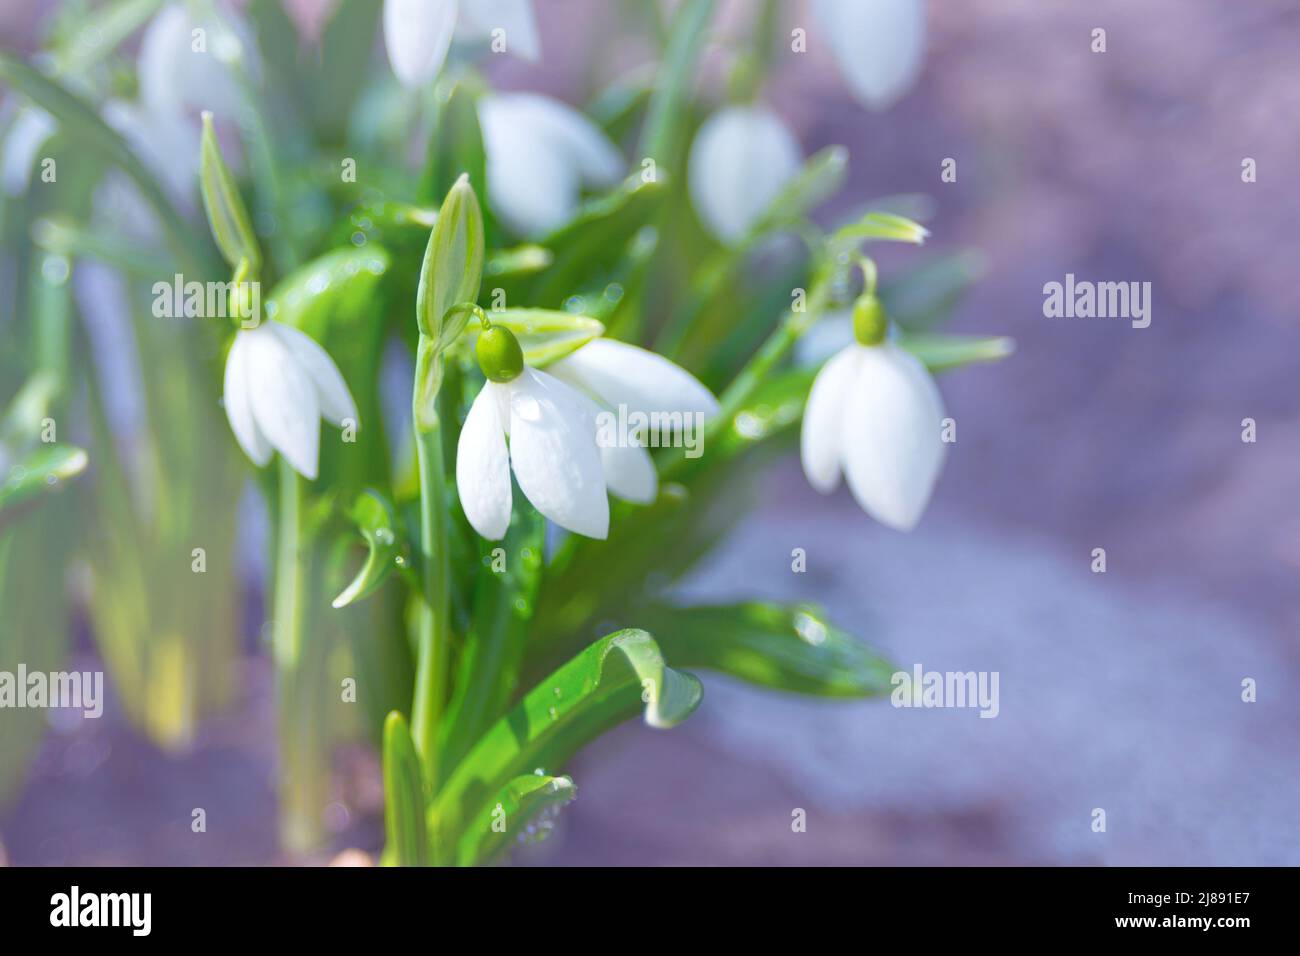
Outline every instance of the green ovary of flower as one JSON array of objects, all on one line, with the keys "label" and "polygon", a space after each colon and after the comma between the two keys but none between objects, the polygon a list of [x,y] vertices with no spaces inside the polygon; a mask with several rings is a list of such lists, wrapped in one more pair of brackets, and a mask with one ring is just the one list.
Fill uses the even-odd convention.
[{"label": "green ovary of flower", "polygon": [[522,373],[524,365],[522,350],[514,334],[504,327],[493,325],[482,331],[478,337],[475,349],[478,362],[485,376],[491,381],[501,383],[513,381]]},{"label": "green ovary of flower", "polygon": [[864,294],[856,300],[853,310],[853,328],[856,341],[862,345],[871,346],[878,345],[885,340],[888,326],[888,319],[881,301],[873,294]]}]

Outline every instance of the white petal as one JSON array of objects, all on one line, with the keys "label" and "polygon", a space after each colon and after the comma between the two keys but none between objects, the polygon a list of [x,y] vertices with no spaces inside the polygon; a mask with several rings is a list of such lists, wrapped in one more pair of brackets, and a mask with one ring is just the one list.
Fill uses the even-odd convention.
[{"label": "white petal", "polygon": [[457,20],[458,5],[456,0],[384,0],[383,21],[385,44],[394,73],[405,87],[414,88],[425,86],[436,77],[445,60]]},{"label": "white petal", "polygon": [[945,448],[940,435],[945,414],[940,394],[928,372],[917,359],[891,342],[878,347],[861,349],[857,373],[849,386],[841,436],[845,473],[849,487],[860,506],[880,522],[898,530],[910,530],[920,518],[928,502],[942,464]]},{"label": "white petal", "polygon": [[609,492],[625,500],[640,504],[650,504],[656,500],[658,488],[657,472],[649,452],[641,444],[629,443],[600,444],[600,453],[604,476]]},{"label": "white petal", "polygon": [[692,201],[703,223],[721,240],[730,243],[741,239],[766,211],[785,185],[798,174],[800,163],[800,149],[792,133],[777,115],[762,107],[736,106],[719,110],[703,124],[693,143],[689,160],[689,184]]},{"label": "white petal", "polygon": [[238,443],[248,457],[260,468],[269,462],[272,450],[270,445],[257,427],[252,408],[249,384],[249,341],[247,332],[242,331],[237,333],[228,355],[224,375],[223,402],[228,420]]},{"label": "white petal", "polygon": [[814,488],[824,494],[832,492],[839,482],[842,454],[841,437],[844,417],[850,413],[846,403],[850,388],[857,375],[862,348],[854,342],[830,359],[815,377],[804,412],[801,433],[801,460],[806,477]]},{"label": "white petal", "polygon": [[628,412],[699,414],[708,419],[718,412],[718,402],[704,385],[681,367],[654,352],[606,338],[597,338],[550,366],[551,373],[595,396],[604,404],[613,408],[624,405]]},{"label": "white petal", "polygon": [[252,411],[259,430],[271,445],[282,454],[292,467],[309,480],[316,479],[318,469],[320,413],[314,384],[273,332],[263,326],[240,333],[246,340],[249,351],[247,362]]},{"label": "white petal", "polygon": [[517,55],[529,61],[536,61],[540,54],[540,40],[531,0],[470,0],[460,12],[460,20],[457,30],[459,36],[469,38],[491,38],[493,30],[500,29],[504,31],[505,52]]},{"label": "white petal", "polygon": [[343,427],[346,419],[357,423],[357,410],[353,399],[342,375],[332,359],[323,347],[307,334],[296,328],[273,321],[268,321],[264,324],[276,335],[313,382],[322,416],[336,426]]},{"label": "white petal", "polygon": [[923,0],[813,0],[812,9],[824,41],[829,47],[854,95],[869,109],[883,109],[899,99],[914,82],[921,69],[925,44],[925,8]]},{"label": "white petal", "polygon": [[471,526],[482,536],[491,540],[500,540],[506,533],[511,516],[512,498],[509,461],[503,428],[498,411],[498,393],[503,387],[488,381],[475,399],[459,436],[456,465],[457,488],[462,507]]},{"label": "white petal", "polygon": [[589,537],[603,539],[608,535],[609,510],[601,459],[595,438],[595,425],[588,402],[562,382],[547,374],[526,367],[522,375],[510,384],[510,457],[516,478],[525,496],[541,514],[563,527]]}]

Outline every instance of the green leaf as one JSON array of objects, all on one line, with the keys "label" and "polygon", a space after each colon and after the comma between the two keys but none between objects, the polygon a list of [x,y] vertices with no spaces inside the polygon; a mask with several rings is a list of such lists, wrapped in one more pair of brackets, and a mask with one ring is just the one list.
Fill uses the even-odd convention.
[{"label": "green leaf", "polygon": [[356,499],[349,516],[357,526],[368,547],[368,554],[365,562],[352,581],[331,603],[335,609],[341,608],[367,597],[377,589],[399,564],[409,561],[406,548],[399,532],[394,507],[379,491],[368,489]]},{"label": "green leaf", "polygon": [[618,265],[626,255],[626,250],[659,209],[668,192],[662,169],[654,180],[645,181],[640,174],[629,177],[620,187],[605,195],[585,202],[571,221],[538,242],[553,253],[553,262],[523,300],[549,307],[561,306],[569,296],[593,285],[595,279]]},{"label": "green leaf", "polygon": [[955,335],[927,333],[903,334],[899,339],[899,344],[919,359],[934,373],[970,364],[997,361],[1014,354],[1015,342],[1011,337]]},{"label": "green leaf", "polygon": [[[83,472],[89,460],[85,450],[72,446],[55,444],[37,448],[20,461],[9,466],[0,477],[4,478],[0,486],[0,514],[4,514],[3,522],[8,520],[10,510],[30,502],[40,494],[59,488],[60,483]],[[0,449],[0,462],[3,462],[3,449]]]},{"label": "green leaf", "polygon": [[884,240],[922,244],[929,235],[929,231],[925,227],[911,219],[890,213],[875,211],[865,214],[861,219],[842,227],[835,232],[831,240],[832,246],[855,246],[861,242]]},{"label": "green leaf", "polygon": [[571,353],[604,332],[602,323],[590,317],[556,310],[538,309],[506,309],[487,313],[492,324],[501,325],[514,333],[524,353],[525,362],[534,367],[543,367]]},{"label": "green leaf", "polygon": [[825,148],[809,159],[795,179],[784,187],[754,230],[758,234],[790,226],[803,220],[813,211],[841,188],[847,176],[848,150],[842,146],[834,145]]},{"label": "green leaf", "polygon": [[549,249],[534,244],[526,244],[518,246],[491,251],[488,255],[484,271],[485,276],[508,278],[535,274],[548,268],[553,263],[553,256]]},{"label": "green leaf", "polygon": [[637,612],[637,619],[655,630],[665,654],[681,666],[714,669],[769,688],[828,697],[870,697],[889,693],[895,667],[853,637],[830,624],[818,609],[757,602],[722,606],[679,607],[658,604]]},{"label": "green leaf", "polygon": [[327,141],[341,140],[346,132],[347,120],[357,96],[364,84],[381,12],[380,0],[352,0],[337,4],[321,36],[319,64],[309,85],[315,122]]},{"label": "green leaf", "polygon": [[577,797],[577,790],[570,777],[529,774],[513,778],[498,795],[497,801],[486,806],[479,816],[466,830],[455,850],[454,862],[460,866],[480,865],[491,862],[513,843],[537,843],[548,835],[553,820],[559,809]]},{"label": "green leaf", "polygon": [[970,249],[937,255],[922,262],[900,275],[882,282],[879,294],[890,318],[908,330],[918,330],[936,325],[950,317],[953,308],[967,290],[984,275],[986,268],[984,257]]},{"label": "green leaf", "polygon": [[429,849],[424,791],[419,759],[406,722],[400,713],[392,711],[386,719],[383,732],[383,773],[385,797],[385,822],[387,841],[385,856],[398,866],[422,866],[427,864]]},{"label": "green leaf", "polygon": [[707,27],[714,11],[714,0],[688,0],[678,8],[672,23],[669,41],[662,66],[658,73],[656,89],[651,97],[641,143],[640,154],[654,159],[661,165],[673,166],[683,153],[687,123],[690,115],[689,99],[695,78],[696,67],[706,44],[712,33]]},{"label": "green leaf", "polygon": [[611,727],[642,711],[646,724],[660,729],[675,726],[696,710],[704,690],[696,677],[667,667],[654,639],[644,631],[629,628],[604,637],[569,661],[527,693],[516,707],[488,729],[450,776],[436,797],[431,816],[439,847],[458,846],[486,808],[490,811],[510,780],[541,768],[557,768],[579,749]]},{"label": "green leaf", "polygon": [[115,51],[120,44],[150,19],[158,8],[162,6],[163,0],[119,0],[119,2],[107,3],[90,12],[83,11],[81,22],[67,43],[54,52],[54,62],[59,73],[80,74]]},{"label": "green leaf", "polygon": [[204,111],[201,150],[200,183],[204,206],[214,239],[228,264],[234,269],[246,262],[254,278],[259,273],[261,262],[261,253],[247,211],[232,174],[222,156],[212,123],[211,113]]},{"label": "green leaf", "polygon": [[[482,92],[482,83],[473,75],[440,80],[435,92],[435,107],[433,111],[427,159],[422,173],[417,196],[423,204],[437,203],[453,186],[460,176],[465,175],[482,189],[487,182],[487,163],[478,116],[478,99]],[[496,230],[490,206],[482,209],[486,245],[494,245]]]},{"label": "green leaf", "polygon": [[453,305],[477,302],[484,261],[484,232],[482,215],[476,194],[466,175],[462,175],[447,194],[431,232],[422,267],[417,295],[417,320],[421,334],[437,340],[443,317]]}]

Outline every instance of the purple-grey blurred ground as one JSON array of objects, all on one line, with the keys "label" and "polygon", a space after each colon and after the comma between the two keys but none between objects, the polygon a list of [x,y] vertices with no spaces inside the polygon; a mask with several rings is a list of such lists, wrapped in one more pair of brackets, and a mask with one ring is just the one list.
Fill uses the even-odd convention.
[{"label": "purple-grey blurred ground", "polygon": [[[896,109],[876,116],[857,108],[826,61],[811,54],[781,73],[771,99],[798,129],[806,151],[837,141],[852,147],[851,201],[897,192],[927,192],[937,200],[934,246],[981,250],[990,272],[955,320],[958,331],[1014,334],[1020,351],[1007,363],[947,375],[941,386],[960,431],[929,513],[912,536],[893,534],[862,517],[845,494],[820,499],[790,462],[766,480],[767,504],[685,588],[700,599],[759,596],[822,602],[840,625],[867,636],[904,667],[1001,671],[1001,716],[983,721],[972,711],[895,710],[886,703],[830,703],[778,696],[710,676],[701,712],[670,734],[631,725],[606,739],[573,766],[580,793],[553,839],[518,859],[554,863],[1300,863],[1300,652],[1300,514],[1295,505],[1300,472],[1300,324],[1295,315],[1300,146],[1300,7],[1291,0],[1153,0],[1147,3],[969,0],[931,4],[931,46],[923,81]],[[238,710],[212,727],[194,756],[170,762],[110,721],[50,740],[35,781],[0,826],[13,862],[255,862],[275,859],[266,676],[255,663]],[[1042,284],[1070,273],[1099,280],[1149,280],[1155,285],[1153,324],[1042,318]],[[545,48],[559,52],[613,30],[605,4],[546,0]],[[372,761],[355,756],[350,817],[339,844],[373,846],[377,833]],[[579,82],[548,57],[546,71],[511,66],[505,81],[575,91]],[[187,827],[196,792],[209,808],[209,838],[197,845]],[[958,158],[958,183],[939,184],[939,162]],[[790,573],[791,547],[808,550],[808,574]],[[1108,573],[1089,573],[1092,548],[1107,548]],[[1091,54],[1089,32],[1107,28],[1108,53]],[[1258,680],[1259,702],[1240,702],[1242,678]],[[1241,159],[1258,161],[1259,182],[1241,183]],[[791,833],[792,808],[808,810],[808,832]],[[1240,442],[1244,417],[1258,421],[1258,443]],[[1107,810],[1107,833],[1091,832],[1094,807]]]}]

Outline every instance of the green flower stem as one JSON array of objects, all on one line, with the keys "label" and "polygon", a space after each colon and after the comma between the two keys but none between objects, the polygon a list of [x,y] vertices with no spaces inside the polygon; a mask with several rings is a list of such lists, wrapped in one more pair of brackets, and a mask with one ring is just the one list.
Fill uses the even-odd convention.
[{"label": "green flower stem", "polygon": [[315,704],[320,690],[312,679],[319,654],[312,654],[313,646],[305,641],[310,584],[310,543],[305,521],[306,509],[304,480],[280,457],[278,531],[273,618],[273,655],[276,667],[281,769],[280,786],[280,828],[282,844],[291,851],[303,852],[319,844],[327,765],[322,751],[328,744],[328,735],[316,719]]},{"label": "green flower stem", "polygon": [[720,410],[708,428],[715,433],[720,429],[730,427],[730,421],[752,396],[759,386],[823,312],[828,298],[826,282],[817,282],[813,288],[803,312],[788,311],[781,322],[737,376],[720,398]]},{"label": "green flower stem", "polygon": [[436,408],[436,393],[428,394],[430,380],[436,383],[440,376],[439,359],[422,335],[420,345],[414,399],[414,425],[420,493],[421,551],[422,588],[425,601],[418,614],[416,682],[412,711],[412,737],[424,767],[426,782],[433,793],[438,785],[438,729],[448,694],[450,670],[450,620],[448,538],[446,479],[441,423]]}]

